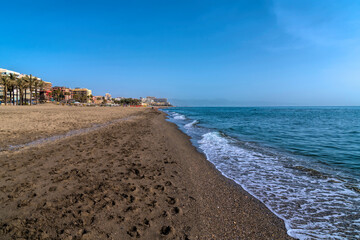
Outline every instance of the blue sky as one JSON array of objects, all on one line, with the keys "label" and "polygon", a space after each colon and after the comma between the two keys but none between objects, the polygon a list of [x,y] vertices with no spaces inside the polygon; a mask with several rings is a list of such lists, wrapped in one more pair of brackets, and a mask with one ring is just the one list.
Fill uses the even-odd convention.
[{"label": "blue sky", "polygon": [[57,85],[73,87],[87,87],[93,90],[95,96],[109,92],[114,96],[136,97],[152,95],[170,98],[176,105],[231,105],[235,106],[270,105],[360,105],[360,0],[260,0],[214,1],[210,0],[116,1],[14,1],[2,1],[1,21],[0,54],[0,67],[38,76]]}]

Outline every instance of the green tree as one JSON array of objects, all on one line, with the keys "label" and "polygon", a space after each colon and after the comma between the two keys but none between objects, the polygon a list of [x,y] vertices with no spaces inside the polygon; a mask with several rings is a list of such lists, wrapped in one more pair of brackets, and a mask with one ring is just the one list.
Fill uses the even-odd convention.
[{"label": "green tree", "polygon": [[27,91],[29,84],[29,76],[25,75],[24,77],[23,75],[23,80],[25,81],[24,92],[23,104],[27,104],[28,100],[27,102]]},{"label": "green tree", "polygon": [[11,73],[9,77],[10,81],[9,87],[10,91],[10,103],[11,101],[14,106],[15,102],[15,95],[16,83],[17,78],[15,74]]},{"label": "green tree", "polygon": [[6,106],[7,104],[7,95],[8,89],[10,85],[10,81],[9,76],[5,75],[2,75],[0,79],[0,83],[2,84],[4,88],[4,93],[3,91],[4,96],[3,96],[5,103]]},{"label": "green tree", "polygon": [[41,80],[40,79],[38,86],[40,90],[40,95],[39,100],[41,101],[45,100],[45,93],[43,92],[44,90],[45,82]]},{"label": "green tree", "polygon": [[80,95],[78,93],[74,93],[73,95],[73,99],[78,102],[80,102]]},{"label": "green tree", "polygon": [[35,100],[36,104],[38,104],[39,98],[38,91],[39,85],[42,80],[41,80],[36,77],[35,78],[34,82],[35,94]]},{"label": "green tree", "polygon": [[80,97],[80,102],[85,103],[87,102],[88,98],[89,97],[85,94],[81,94]]},{"label": "green tree", "polygon": [[30,93],[29,96],[30,94],[30,105],[32,105],[32,91],[35,80],[35,78],[30,74],[29,78],[28,79],[28,85]]},{"label": "green tree", "polygon": [[51,94],[54,99],[59,102],[60,101],[60,97],[62,93],[61,89],[56,89],[54,90],[53,90]]},{"label": "green tree", "polygon": [[128,98],[123,98],[125,99],[121,99],[120,101],[115,101],[115,103],[125,105],[140,105],[141,103],[142,102],[138,99]]},{"label": "green tree", "polygon": [[24,103],[23,99],[23,95],[24,87],[25,89],[27,85],[25,80],[22,76],[22,78],[17,78],[17,79],[16,83],[18,88],[18,92],[20,92],[20,100],[18,99],[19,102],[22,106]]},{"label": "green tree", "polygon": [[106,104],[107,103],[107,99],[106,101],[105,97],[102,97],[102,101],[103,99],[102,104]]}]

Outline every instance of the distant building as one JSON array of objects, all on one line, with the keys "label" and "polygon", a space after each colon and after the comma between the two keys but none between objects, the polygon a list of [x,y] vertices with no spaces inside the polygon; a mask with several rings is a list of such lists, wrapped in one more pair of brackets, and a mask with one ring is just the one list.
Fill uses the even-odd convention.
[{"label": "distant building", "polygon": [[147,106],[168,106],[172,105],[168,102],[167,98],[158,98],[149,96],[145,98],[140,98],[142,105]]},{"label": "distant building", "polygon": [[[3,75],[8,75],[13,74],[18,77],[18,76],[22,75],[20,73],[6,69],[0,68],[0,78]],[[0,85],[0,99],[3,99],[4,97],[4,86],[2,85]],[[18,94],[17,89],[14,91],[15,97],[15,101],[19,100],[17,98]],[[9,91],[7,94],[8,100],[10,96],[10,95]]]},{"label": "distant building", "polygon": [[156,103],[160,103],[164,104],[168,102],[166,98],[155,98],[154,101]]},{"label": "distant building", "polygon": [[161,106],[171,106],[170,102],[168,102],[167,98],[155,98],[154,100],[154,104],[152,105]]},{"label": "distant building", "polygon": [[88,104],[91,100],[92,91],[86,88],[74,88],[76,89],[72,89],[73,93],[73,98],[78,101],[83,102],[88,102]]},{"label": "distant building", "polygon": [[13,74],[17,76],[22,75],[20,73],[13,71],[1,68],[0,69],[0,75],[8,75]]},{"label": "distant building", "polygon": [[82,95],[89,96],[92,94],[92,91],[86,88],[74,88],[76,89],[72,89],[72,90],[74,94],[78,94]]},{"label": "distant building", "polygon": [[92,100],[94,104],[102,104],[103,102],[103,96],[93,96]]},{"label": "distant building", "polygon": [[154,97],[148,96],[144,98],[140,98],[141,101],[143,105],[150,105],[154,103],[154,99],[157,99]]},{"label": "distant building", "polygon": [[54,86],[53,88],[52,86],[52,91],[55,91],[60,90],[63,96],[64,96],[64,100],[69,101],[67,100],[73,99],[73,90],[69,88],[65,87]]},{"label": "distant building", "polygon": [[121,100],[126,98],[123,97],[117,97],[113,99],[116,101],[121,101]]},{"label": "distant building", "polygon": [[111,94],[107,93],[106,92],[104,99],[105,97],[105,100],[109,101],[113,100],[111,98]]},{"label": "distant building", "polygon": [[[40,99],[41,101],[41,92],[43,88],[39,86],[36,89],[33,85],[31,92],[30,88],[24,89],[23,93],[24,101],[25,101],[29,102],[31,97],[32,98],[34,102],[36,95],[37,92]],[[25,74],[21,74],[21,73],[6,69],[0,68],[0,76],[13,74],[17,77],[15,78],[29,77],[30,75]],[[19,104],[21,99],[20,96],[20,91],[16,88],[12,91],[14,94],[13,98],[14,104]],[[0,99],[4,99],[4,88],[5,87],[0,84]],[[10,92],[8,89],[7,96],[9,100],[10,98]],[[32,77],[38,79],[36,80],[40,80],[42,79],[37,77],[33,76]],[[42,81],[46,84],[47,83],[51,85],[51,83]]]},{"label": "distant building", "polygon": [[51,82],[49,82],[43,81],[44,84],[43,85],[42,89],[40,89],[40,101],[45,101],[47,102],[51,100],[52,85]]}]

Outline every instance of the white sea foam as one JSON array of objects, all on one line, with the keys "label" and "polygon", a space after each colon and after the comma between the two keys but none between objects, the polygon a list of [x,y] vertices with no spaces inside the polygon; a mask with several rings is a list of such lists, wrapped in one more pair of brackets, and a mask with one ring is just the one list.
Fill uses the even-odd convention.
[{"label": "white sea foam", "polygon": [[172,115],[174,119],[179,120],[184,120],[187,118],[185,116],[177,113],[175,113]]},{"label": "white sea foam", "polygon": [[184,127],[188,129],[193,127],[197,124],[200,123],[196,120],[193,121],[185,125]]},{"label": "white sea foam", "polygon": [[285,167],[289,162],[288,156],[274,155],[268,153],[240,147],[234,139],[228,138],[217,132],[211,132],[203,135],[202,139],[199,141],[200,147],[204,152],[209,160],[226,176],[239,184],[246,190],[260,200],[272,211],[284,220],[290,236],[300,239],[360,239],[360,230],[359,226],[360,212],[360,195],[357,193],[345,187],[341,181],[334,181],[331,178],[315,176],[303,172],[297,168]]}]

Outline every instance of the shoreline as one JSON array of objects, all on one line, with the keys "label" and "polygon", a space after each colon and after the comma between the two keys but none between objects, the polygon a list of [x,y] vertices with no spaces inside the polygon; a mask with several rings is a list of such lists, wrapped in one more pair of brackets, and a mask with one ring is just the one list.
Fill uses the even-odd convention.
[{"label": "shoreline", "polygon": [[87,239],[118,239],[131,239],[135,238],[148,239],[293,239],[287,235],[284,222],[269,210],[265,205],[248,193],[233,181],[222,175],[211,162],[190,143],[190,138],[173,123],[166,121],[166,114],[152,109],[144,109],[136,119],[117,123],[90,132],[12,153],[0,154],[1,162],[0,231],[6,240],[12,237]]},{"label": "shoreline", "polygon": [[[240,194],[244,194],[244,192],[252,197],[255,201],[259,201],[259,203],[263,205],[273,214],[282,221],[284,222],[285,229],[288,231],[288,228],[286,227],[286,223],[285,219],[284,219],[271,209],[271,207],[267,205],[250,192],[239,183],[229,177],[215,166],[215,164],[210,161],[207,157],[205,153],[201,152],[195,145],[193,145],[191,141],[192,137],[188,135],[183,131],[181,129],[176,123],[169,121],[167,121],[169,114],[165,112],[161,111],[165,116],[165,120],[169,123],[174,125],[181,133],[185,135],[188,140],[191,144],[196,150],[198,152],[202,155],[213,168],[215,172],[220,173],[221,177],[225,178],[225,181],[229,181],[229,184],[234,186],[235,188],[238,187],[239,189]],[[295,239],[295,238],[289,235],[290,238]]]},{"label": "shoreline", "polygon": [[[275,236],[273,232],[270,238],[266,238],[270,236],[261,235],[254,237],[258,234],[248,234],[241,236],[232,235],[224,238],[227,234],[224,230],[223,235],[208,235],[209,239],[281,239],[295,239],[286,234],[287,232],[284,220],[279,217],[274,213],[263,203],[248,192],[240,185],[233,180],[228,178],[219,171],[214,164],[209,161],[204,153],[199,152],[197,148],[190,141],[191,137],[185,133],[174,123],[167,121],[166,118],[168,114],[164,112],[160,112],[163,114],[164,120],[173,129],[178,132],[179,136],[184,139],[184,144],[188,145],[189,150],[191,148],[198,155],[201,162],[209,171],[206,176],[212,175],[213,180],[226,189],[221,196],[232,197],[234,202],[226,202],[220,198],[213,200],[217,202],[228,205],[235,205],[233,203],[238,201],[246,204],[254,210],[256,207],[256,215],[260,210],[265,215],[271,219],[274,228],[280,228],[275,231],[285,231],[285,236],[281,234]],[[211,196],[209,197],[208,193],[210,192],[214,193],[222,188],[211,184],[207,184],[207,188],[204,190],[204,194],[210,199],[207,200],[211,201]],[[231,209],[227,208],[227,210],[222,209],[222,215],[230,215],[235,213],[237,209]],[[215,221],[214,216],[208,216],[210,221],[209,225]],[[235,221],[226,219],[230,227],[232,222],[236,225]],[[204,185],[205,181],[201,181],[199,189],[205,189],[200,187]],[[218,221],[219,225],[224,224],[223,219]],[[252,221],[255,219],[245,219],[245,222]],[[249,214],[244,214],[247,217],[253,216]],[[243,213],[244,209],[240,210]],[[235,219],[237,217],[231,216]],[[241,208],[239,205],[235,204]],[[217,226],[221,228],[222,226]],[[200,163],[198,162],[194,164]],[[254,218],[260,217],[258,216]]]}]

